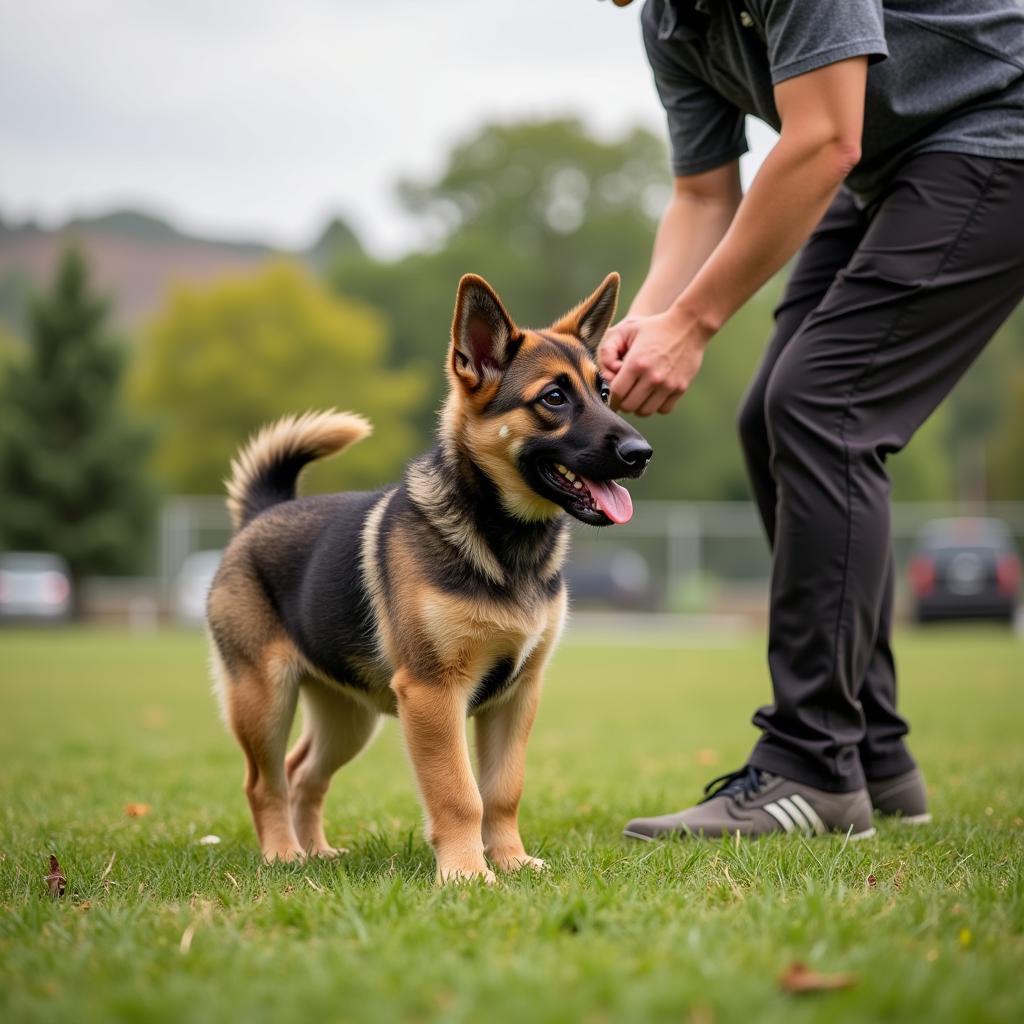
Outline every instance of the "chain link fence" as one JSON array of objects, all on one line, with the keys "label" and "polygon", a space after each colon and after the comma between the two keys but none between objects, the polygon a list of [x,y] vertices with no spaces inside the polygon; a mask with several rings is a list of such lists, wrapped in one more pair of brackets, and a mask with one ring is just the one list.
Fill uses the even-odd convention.
[{"label": "chain link fence", "polygon": [[[575,525],[569,570],[574,606],[579,609],[611,609],[618,612],[718,614],[762,616],[766,606],[770,556],[754,504],[746,502],[638,502],[630,525],[600,529]],[[176,497],[165,502],[160,520],[159,587],[165,607],[171,603],[186,561],[197,552],[223,548],[231,534],[222,498]],[[902,599],[908,559],[919,531],[929,521],[950,517],[983,516],[1002,520],[1016,539],[1018,550],[1024,550],[1024,503],[898,503],[893,506],[892,525],[894,553],[898,570],[898,594]]]}]

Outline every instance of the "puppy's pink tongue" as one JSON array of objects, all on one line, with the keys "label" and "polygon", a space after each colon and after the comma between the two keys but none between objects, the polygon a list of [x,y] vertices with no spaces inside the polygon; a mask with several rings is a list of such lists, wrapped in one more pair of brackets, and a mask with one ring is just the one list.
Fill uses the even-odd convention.
[{"label": "puppy's pink tongue", "polygon": [[615,481],[593,481],[581,476],[585,485],[589,490],[594,501],[610,520],[616,524],[624,524],[631,519],[633,512],[633,507],[630,493]]}]

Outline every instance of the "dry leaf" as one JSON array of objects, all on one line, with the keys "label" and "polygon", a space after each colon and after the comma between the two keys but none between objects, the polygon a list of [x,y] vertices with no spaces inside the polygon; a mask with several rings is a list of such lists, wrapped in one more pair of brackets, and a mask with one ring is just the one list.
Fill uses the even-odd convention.
[{"label": "dry leaf", "polygon": [[182,955],[187,955],[190,950],[194,936],[199,924],[199,920],[193,920],[186,928],[183,933],[179,945],[179,950]]},{"label": "dry leaf", "polygon": [[809,968],[801,962],[794,962],[782,972],[778,982],[781,989],[790,994],[800,994],[838,990],[852,987],[858,983],[858,977],[848,972],[828,974],[821,974]]},{"label": "dry leaf", "polygon": [[877,877],[873,874],[868,874],[866,881],[868,888],[875,888],[877,885]]},{"label": "dry leaf", "polygon": [[67,880],[56,856],[51,854],[49,860],[50,871],[45,877],[49,895],[54,898],[64,897],[67,885]]},{"label": "dry leaf", "polygon": [[210,834],[201,837],[197,842],[201,845],[218,845],[221,841],[220,836]]},{"label": "dry leaf", "polygon": [[130,803],[126,804],[124,809],[127,816],[133,818],[146,816],[151,812],[152,808],[150,804],[138,802],[139,803]]},{"label": "dry leaf", "polygon": [[112,854],[105,868],[100,877],[101,882],[102,881],[106,880],[112,869],[116,856],[116,851],[112,853]]},{"label": "dry leaf", "polygon": [[307,876],[303,876],[312,889],[320,893],[325,893],[326,891],[323,887]]},{"label": "dry leaf", "polygon": [[163,728],[167,723],[168,716],[166,711],[162,706],[152,705],[143,709],[142,716],[142,720],[145,728],[154,730]]}]

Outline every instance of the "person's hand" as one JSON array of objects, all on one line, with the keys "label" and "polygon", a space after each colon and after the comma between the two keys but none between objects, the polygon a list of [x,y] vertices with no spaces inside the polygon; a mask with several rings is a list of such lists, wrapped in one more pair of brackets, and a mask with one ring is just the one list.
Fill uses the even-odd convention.
[{"label": "person's hand", "polygon": [[628,317],[610,329],[599,347],[598,362],[611,383],[611,404],[616,410],[648,416],[657,412],[668,413],[689,387],[699,370],[711,332],[694,320],[671,309],[664,313],[643,317]]},{"label": "person's hand", "polygon": [[611,383],[621,368],[623,359],[632,341],[633,332],[630,326],[637,323],[644,318],[636,316],[628,316],[608,329],[598,349],[597,358],[599,366],[608,382]]}]

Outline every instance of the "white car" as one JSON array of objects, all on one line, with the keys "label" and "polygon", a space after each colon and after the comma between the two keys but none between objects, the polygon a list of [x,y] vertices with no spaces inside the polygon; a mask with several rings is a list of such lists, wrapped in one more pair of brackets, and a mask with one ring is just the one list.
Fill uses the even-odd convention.
[{"label": "white car", "polygon": [[71,612],[72,582],[68,564],[61,556],[42,552],[7,552],[0,555],[0,619],[30,621],[61,621],[67,619]]},{"label": "white car", "polygon": [[201,625],[205,620],[207,597],[223,553],[221,550],[202,550],[194,552],[185,559],[177,578],[173,598],[173,609],[175,617],[179,622],[190,625]]}]

